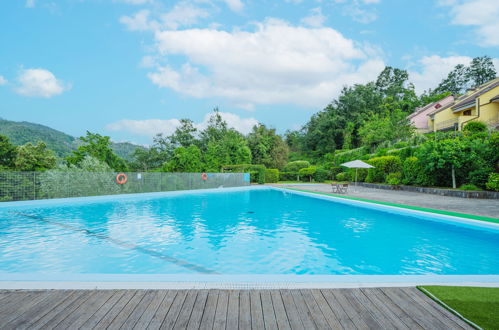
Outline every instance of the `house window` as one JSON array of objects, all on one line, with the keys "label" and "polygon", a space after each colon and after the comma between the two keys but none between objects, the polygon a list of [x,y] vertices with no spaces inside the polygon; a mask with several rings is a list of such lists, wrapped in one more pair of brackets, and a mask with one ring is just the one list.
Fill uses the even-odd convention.
[{"label": "house window", "polygon": [[471,116],[472,114],[471,115],[471,110],[467,110],[463,112],[463,115],[466,116]]}]

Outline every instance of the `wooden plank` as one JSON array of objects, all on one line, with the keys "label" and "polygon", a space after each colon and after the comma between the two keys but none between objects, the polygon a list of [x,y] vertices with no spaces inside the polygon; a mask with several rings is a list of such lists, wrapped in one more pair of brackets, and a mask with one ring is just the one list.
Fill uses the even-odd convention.
[{"label": "wooden plank", "polygon": [[119,299],[112,307],[101,319],[96,325],[95,328],[102,329],[106,329],[113,321],[129,302],[139,291],[133,290],[126,290],[122,296]]},{"label": "wooden plank", "polygon": [[358,329],[354,324],[351,319],[332,292],[332,290],[324,289],[325,290],[320,290],[324,298],[327,302],[332,311],[336,316],[341,325],[345,329]]},{"label": "wooden plank", "polygon": [[264,320],[262,306],[261,301],[260,292],[255,290],[251,290],[253,291],[250,291],[250,307],[251,311],[252,329],[264,329]]},{"label": "wooden plank", "polygon": [[298,315],[299,315],[304,326],[304,328],[309,329],[317,329],[317,326],[316,326],[312,316],[299,290],[290,290],[293,299],[298,311]]},{"label": "wooden plank", "polygon": [[298,314],[298,311],[295,304],[292,296],[290,292],[290,290],[279,290],[279,293],[280,291],[283,302],[284,308],[285,308],[288,320],[292,329],[303,329],[303,324]]},{"label": "wooden plank", "polygon": [[311,292],[308,288],[303,290],[299,290],[307,306],[314,321],[314,322],[319,329],[326,329],[330,328],[329,324],[326,319]]},{"label": "wooden plank", "polygon": [[173,329],[184,329],[187,327],[197,296],[198,293],[197,290],[189,290],[182,306],[178,317],[173,327]]},{"label": "wooden plank", "polygon": [[51,291],[40,291],[28,297],[32,298],[28,300],[22,300],[17,304],[11,307],[13,308],[9,314],[3,314],[0,318],[0,322],[5,324],[5,329],[8,323],[20,317],[26,312],[31,309],[35,309],[38,304],[43,303],[47,299],[51,297],[55,293]]},{"label": "wooden plank", "polygon": [[82,296],[86,294],[86,291],[80,290],[76,290],[78,291],[74,291],[70,294],[58,304],[54,306],[41,313],[21,326],[22,327],[33,329],[37,329],[45,325],[48,321],[54,317],[59,313],[64,310],[74,302],[81,298]]},{"label": "wooden plank", "polygon": [[228,303],[227,314],[227,321],[226,328],[229,329],[236,329],[238,328],[239,318],[239,291],[237,290],[230,290],[229,293]]},{"label": "wooden plank", "polygon": [[402,321],[410,329],[423,329],[423,327],[415,320],[395,303],[391,299],[386,296],[380,288],[372,288],[368,289],[361,289],[361,291],[364,291],[369,298],[373,301],[379,301],[379,307],[381,308],[386,306],[387,310],[384,313],[394,314],[394,317]]},{"label": "wooden plank", "polygon": [[218,301],[219,291],[217,290],[209,290],[207,300],[201,321],[200,330],[209,330],[213,329],[215,314],[217,306]]},{"label": "wooden plank", "polygon": [[4,325],[1,325],[2,322],[0,320],[0,328],[22,329],[26,328],[47,313],[52,309],[69,297],[75,291],[63,290],[56,290],[51,296],[27,311],[15,319]]},{"label": "wooden plank", "polygon": [[393,313],[389,314],[385,313],[381,308],[383,306],[379,306],[374,303],[359,289],[351,290],[352,296],[362,305],[365,310],[369,312],[384,329],[409,329],[398,317],[393,318]]},{"label": "wooden plank", "polygon": [[140,318],[134,326],[134,329],[146,329],[149,325],[154,316],[160,307],[168,292],[167,290],[154,290],[154,296],[151,302]]},{"label": "wooden plank", "polygon": [[78,328],[96,312],[108,299],[112,296],[113,292],[105,291],[95,291],[91,296],[91,297],[82,304],[56,326],[55,329],[66,329],[70,327]]},{"label": "wooden plank", "polygon": [[263,316],[265,327],[265,329],[277,329],[277,323],[275,315],[275,313],[272,302],[270,292],[269,290],[263,290],[260,292],[260,296],[262,305]]},{"label": "wooden plank", "polygon": [[447,329],[443,323],[439,319],[429,318],[427,313],[416,303],[412,301],[397,288],[382,288],[381,291],[387,296],[410,316],[420,324],[423,328],[434,329]]},{"label": "wooden plank", "polygon": [[310,290],[312,295],[330,327],[334,329],[338,329],[343,328],[339,320],[336,315],[330,307],[328,303],[325,299],[322,293],[319,289],[313,289],[315,290]]},{"label": "wooden plank", "polygon": [[273,303],[276,319],[277,325],[279,329],[286,329],[284,330],[291,329],[291,328],[284,306],[280,291],[278,290],[272,290],[271,293],[272,305]]},{"label": "wooden plank", "polygon": [[169,290],[158,308],[156,312],[149,323],[147,327],[147,329],[158,329],[160,328],[174,301],[178,293],[177,291]]},{"label": "wooden plank", "polygon": [[94,314],[83,323],[81,327],[84,329],[92,329],[96,327],[96,326],[101,320],[118,302],[121,298],[126,292],[125,290],[111,290],[112,295]]},{"label": "wooden plank", "polygon": [[226,327],[227,314],[228,302],[228,292],[224,290],[220,291],[218,297],[217,306],[214,319],[213,329],[225,329]]},{"label": "wooden plank", "polygon": [[447,327],[452,328],[470,329],[471,327],[465,322],[435,302],[430,298],[416,288],[399,288],[402,292],[415,301],[426,310],[429,314],[443,322]]},{"label": "wooden plank", "polygon": [[250,294],[248,290],[241,290],[239,296],[239,329],[251,329],[251,315]]},{"label": "wooden plank", "polygon": [[124,324],[128,318],[138,306],[148,291],[142,290],[135,290],[136,292],[135,294],[122,309],[111,322],[106,329],[113,330],[120,329]]},{"label": "wooden plank", "polygon": [[175,298],[172,303],[169,310],[164,319],[160,327],[162,329],[172,329],[180,313],[188,292],[187,290],[179,290],[176,295]]},{"label": "wooden plank", "polygon": [[199,329],[201,324],[201,320],[203,315],[203,313],[206,307],[208,292],[207,290],[199,290],[198,293],[189,321],[187,325],[187,329]]},{"label": "wooden plank", "polygon": [[382,327],[363,306],[358,301],[351,293],[357,289],[340,289],[336,291],[337,293],[343,295],[346,299],[351,307],[354,314],[351,315],[351,319],[355,318],[359,318],[362,322],[362,323],[367,325],[369,329],[378,329]]},{"label": "wooden plank", "polygon": [[[94,294],[95,294],[95,290],[88,290],[75,300],[68,305],[62,310],[46,322],[42,327],[51,329],[55,327],[69,315],[80,306]],[[39,325],[37,323],[33,328],[37,329]]]},{"label": "wooden plank", "polygon": [[28,303],[34,297],[38,294],[34,292],[25,293],[21,292],[15,292],[12,296],[11,294],[7,300],[1,305],[0,310],[0,320],[2,320],[10,315],[19,308],[17,307],[24,303]]},{"label": "wooden plank", "polygon": [[121,329],[133,329],[138,321],[141,317],[144,312],[149,306],[151,302],[155,297],[155,290],[146,290],[142,299],[137,305],[136,307],[130,314],[120,328]]}]

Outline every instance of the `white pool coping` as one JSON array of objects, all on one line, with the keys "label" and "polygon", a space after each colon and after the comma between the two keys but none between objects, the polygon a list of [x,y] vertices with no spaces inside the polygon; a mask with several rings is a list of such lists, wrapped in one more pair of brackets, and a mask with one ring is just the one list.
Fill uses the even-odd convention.
[{"label": "white pool coping", "polygon": [[[207,275],[182,273],[178,274],[43,274],[9,273],[0,273],[0,289],[267,289],[334,288],[391,287],[411,287],[419,285],[441,285],[464,286],[499,287],[499,275]],[[402,208],[398,207],[355,200],[314,193],[267,186],[245,186],[238,187],[131,194],[57,199],[0,203],[0,208],[43,207],[58,204],[90,203],[115,200],[119,201],[131,199],[146,199],[195,193],[218,193],[230,191],[236,191],[270,189],[316,198],[404,215],[411,215],[426,220],[450,223],[475,229],[499,232],[499,224],[489,222]]]}]

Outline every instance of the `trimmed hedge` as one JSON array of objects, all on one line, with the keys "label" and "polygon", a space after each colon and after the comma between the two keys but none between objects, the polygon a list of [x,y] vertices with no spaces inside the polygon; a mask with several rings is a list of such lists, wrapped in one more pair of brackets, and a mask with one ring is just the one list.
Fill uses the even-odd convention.
[{"label": "trimmed hedge", "polygon": [[398,156],[382,156],[380,157],[376,157],[369,160],[368,159],[368,163],[375,167],[368,170],[368,174],[366,178],[366,182],[373,183],[381,183],[385,182],[388,174],[396,172],[400,172],[402,168],[402,162]]},{"label": "trimmed hedge", "polygon": [[266,169],[265,172],[265,183],[275,183],[279,181],[279,170],[277,169]]}]

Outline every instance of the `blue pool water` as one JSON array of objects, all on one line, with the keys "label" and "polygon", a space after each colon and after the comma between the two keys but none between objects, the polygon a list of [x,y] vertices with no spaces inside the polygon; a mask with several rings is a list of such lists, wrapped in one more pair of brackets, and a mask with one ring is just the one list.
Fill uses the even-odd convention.
[{"label": "blue pool water", "polygon": [[499,274],[499,231],[427,220],[415,215],[405,215],[336,202],[274,189],[228,189],[217,192],[196,192],[143,196],[114,196],[102,199],[82,198],[76,201],[15,203],[0,207],[0,273],[81,274],[298,274],[331,275],[355,274],[360,275],[482,275]]}]

